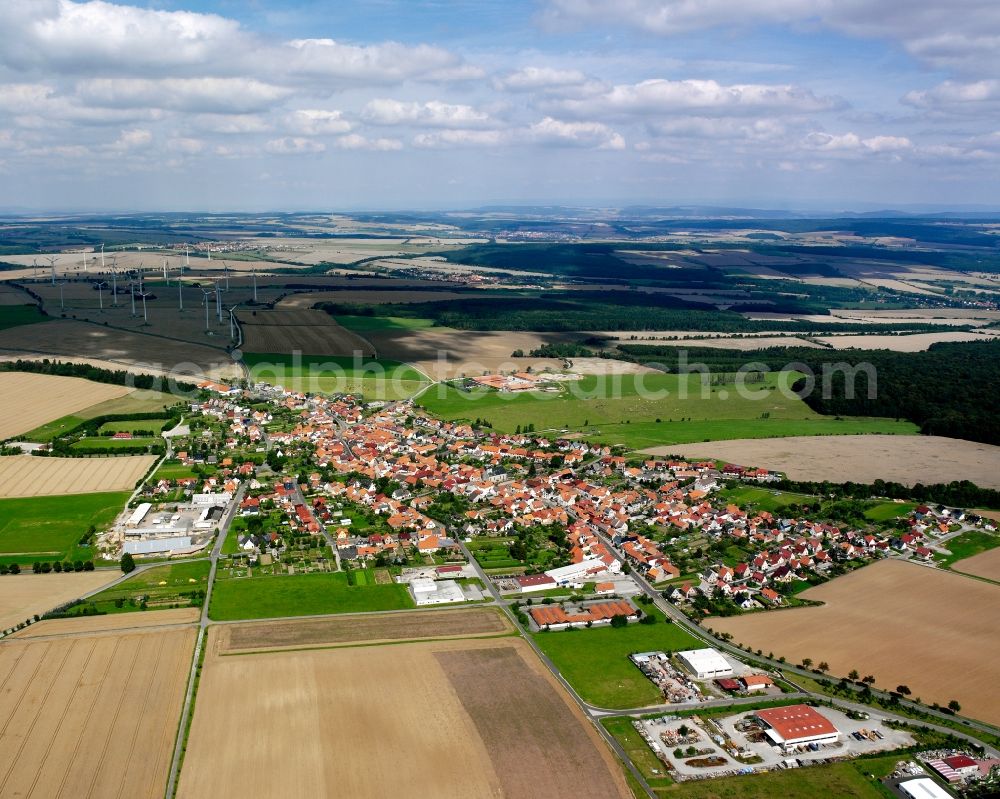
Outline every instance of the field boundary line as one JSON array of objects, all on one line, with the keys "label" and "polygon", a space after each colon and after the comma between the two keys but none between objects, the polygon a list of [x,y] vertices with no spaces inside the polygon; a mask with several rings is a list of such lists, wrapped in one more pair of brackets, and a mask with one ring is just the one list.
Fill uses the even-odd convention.
[{"label": "field boundary line", "polygon": [[354,642],[318,644],[314,646],[303,645],[286,648],[245,650],[223,652],[219,651],[216,656],[223,657],[239,657],[249,655],[278,654],[295,652],[387,646],[401,644],[444,642],[468,640],[475,641],[519,637],[519,633],[515,630],[501,633],[474,634],[463,634],[452,636],[441,636],[426,638],[398,639],[381,640]]}]

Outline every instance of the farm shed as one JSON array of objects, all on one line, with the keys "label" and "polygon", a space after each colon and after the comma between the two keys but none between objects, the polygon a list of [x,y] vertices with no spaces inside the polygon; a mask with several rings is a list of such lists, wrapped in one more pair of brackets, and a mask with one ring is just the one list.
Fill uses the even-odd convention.
[{"label": "farm shed", "polygon": [[732,677],[734,672],[732,666],[717,650],[710,648],[681,651],[678,656],[686,667],[699,679],[714,679],[722,677]]},{"label": "farm shed", "polygon": [[766,736],[777,745],[787,750],[799,746],[833,743],[839,739],[841,733],[827,718],[808,705],[793,705],[789,706],[756,711],[754,715],[763,726]]}]

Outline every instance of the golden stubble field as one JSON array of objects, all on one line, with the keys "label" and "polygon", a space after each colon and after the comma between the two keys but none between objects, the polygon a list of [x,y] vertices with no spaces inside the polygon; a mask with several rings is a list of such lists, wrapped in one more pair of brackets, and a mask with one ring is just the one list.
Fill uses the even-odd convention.
[{"label": "golden stubble field", "polygon": [[97,458],[62,458],[19,455],[0,457],[0,498],[49,496],[122,490],[131,490],[156,460],[155,456],[124,456]]},{"label": "golden stubble field", "polygon": [[630,795],[615,761],[595,731],[569,702],[523,641],[512,638],[444,641],[230,656],[215,653],[218,628],[213,626],[179,786],[178,797],[342,796],[363,799],[391,796],[434,797],[438,799],[526,799],[543,796],[553,799],[611,799]]},{"label": "golden stubble field", "polygon": [[907,485],[945,483],[955,480],[969,480],[983,487],[1000,489],[1000,447],[986,444],[935,436],[916,436],[843,435],[839,436],[804,436],[764,439],[743,439],[693,444],[664,446],[643,450],[647,454],[719,459],[746,466],[755,466],[784,472],[793,480],[871,483],[878,478]]},{"label": "golden stubble field", "polygon": [[74,634],[105,632],[116,632],[165,626],[175,626],[196,623],[200,618],[200,609],[192,607],[139,612],[132,612],[70,618],[48,619],[33,624],[15,633],[10,637],[19,639],[32,638],[44,638]]},{"label": "golden stubble field", "polygon": [[37,575],[33,574],[7,575],[0,579],[0,630],[6,629],[19,623],[36,614],[43,614],[59,605],[105,586],[121,575],[116,571],[92,571]]},{"label": "golden stubble field", "polygon": [[941,570],[896,560],[884,560],[805,592],[802,597],[826,603],[821,607],[799,608],[705,621],[713,631],[732,633],[734,641],[775,654],[796,663],[807,657],[830,665],[830,675],[845,676],[853,669],[875,676],[877,687],[889,690],[905,684],[924,702],[946,704],[954,698],[962,704],[963,714],[994,723],[1000,722],[1000,693],[996,692],[997,661],[1000,656],[1000,587]]},{"label": "golden stubble field", "polygon": [[49,421],[101,402],[128,394],[131,390],[126,387],[88,381],[81,378],[46,375],[21,372],[2,372],[0,376],[0,440],[24,433]]},{"label": "golden stubble field", "polygon": [[46,640],[7,640],[0,644],[0,671],[4,689],[0,694],[0,795],[31,797],[163,797],[197,630],[193,628],[117,634],[70,635]]}]

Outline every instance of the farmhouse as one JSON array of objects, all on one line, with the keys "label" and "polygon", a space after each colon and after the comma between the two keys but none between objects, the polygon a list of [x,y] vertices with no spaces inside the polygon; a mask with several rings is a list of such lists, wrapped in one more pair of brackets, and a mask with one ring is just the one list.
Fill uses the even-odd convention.
[{"label": "farmhouse", "polygon": [[794,705],[786,707],[775,708],[757,711],[754,715],[763,728],[766,736],[777,746],[781,747],[787,751],[795,747],[813,744],[826,744],[838,741],[841,734],[830,721],[809,705]]},{"label": "farmhouse", "polygon": [[714,679],[722,677],[731,677],[734,673],[732,665],[716,650],[711,648],[697,649],[678,652],[678,657],[687,668],[699,679]]},{"label": "farmhouse", "polygon": [[630,621],[638,618],[638,611],[630,602],[623,600],[593,603],[576,607],[567,606],[566,609],[557,605],[534,607],[530,610],[530,614],[536,625],[540,628],[560,629],[598,624],[609,624],[614,616],[623,616]]}]

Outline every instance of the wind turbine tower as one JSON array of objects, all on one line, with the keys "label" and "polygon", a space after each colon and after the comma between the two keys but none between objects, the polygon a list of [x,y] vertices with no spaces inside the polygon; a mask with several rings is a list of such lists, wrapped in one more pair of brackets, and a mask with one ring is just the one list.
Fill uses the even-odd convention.
[{"label": "wind turbine tower", "polygon": [[103,272],[105,268],[104,251],[104,244],[102,241],[101,248],[101,266],[102,272]]}]

